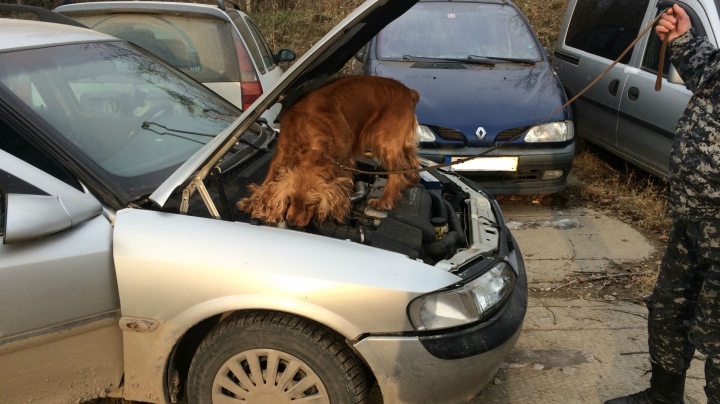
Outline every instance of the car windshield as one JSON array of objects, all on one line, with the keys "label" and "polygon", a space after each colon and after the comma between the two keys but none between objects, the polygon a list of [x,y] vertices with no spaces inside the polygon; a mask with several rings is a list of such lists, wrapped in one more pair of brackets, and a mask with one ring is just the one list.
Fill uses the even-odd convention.
[{"label": "car windshield", "polygon": [[21,111],[49,129],[43,131],[80,159],[98,175],[131,198],[148,194],[213,137],[230,125],[242,112],[198,83],[174,71],[169,67],[128,44],[116,42],[65,45],[47,48],[0,53],[0,93],[10,93],[9,97]]},{"label": "car windshield", "polygon": [[419,58],[432,58],[465,59],[469,57],[493,57],[513,59],[539,61],[540,55],[537,49],[537,44],[524,18],[513,7],[505,5],[449,2],[450,3],[419,3],[399,18],[382,30],[378,36],[378,58],[385,59],[407,60],[409,56]]},{"label": "car windshield", "polygon": [[159,14],[133,14],[87,15],[73,16],[73,18],[94,30],[111,35],[147,49],[200,82],[240,82],[240,75],[229,23],[218,19],[211,19],[204,15],[200,18]]}]

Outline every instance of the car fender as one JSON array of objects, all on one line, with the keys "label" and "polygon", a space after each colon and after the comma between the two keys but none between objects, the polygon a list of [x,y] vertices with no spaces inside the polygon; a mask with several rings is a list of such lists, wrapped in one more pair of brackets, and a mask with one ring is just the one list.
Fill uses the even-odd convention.
[{"label": "car fender", "polygon": [[124,327],[125,399],[164,402],[163,376],[167,360],[174,346],[190,327],[209,317],[236,310],[265,309],[292,313],[321,323],[351,340],[368,333],[395,333],[413,330],[406,314],[407,304],[417,296],[455,284],[460,277],[399,254],[351,242],[290,230],[138,209],[125,209],[117,212],[113,238],[113,250],[123,319],[121,323],[144,324],[148,327]]}]

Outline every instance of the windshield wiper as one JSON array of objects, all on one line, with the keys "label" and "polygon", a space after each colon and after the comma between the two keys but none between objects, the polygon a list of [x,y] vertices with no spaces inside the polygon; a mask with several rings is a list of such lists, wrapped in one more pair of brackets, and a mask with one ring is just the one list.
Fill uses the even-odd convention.
[{"label": "windshield wiper", "polygon": [[476,60],[480,59],[488,61],[498,61],[511,62],[531,64],[533,65],[537,63],[537,60],[526,59],[512,58],[500,57],[488,56],[468,55],[468,59]]},{"label": "windshield wiper", "polygon": [[480,59],[460,58],[448,58],[428,57],[424,57],[407,55],[403,55],[402,60],[405,61],[428,61],[451,62],[469,63],[474,64],[479,64],[493,66],[495,65],[495,62],[489,59],[485,59],[479,60]]},{"label": "windshield wiper", "polygon": [[498,57],[470,55],[466,58],[448,58],[426,57],[403,55],[402,60],[408,61],[427,60],[432,60],[444,62],[453,62],[468,63],[481,64],[493,66],[499,62],[507,62],[522,63],[534,65],[538,61],[529,59],[522,59]]},{"label": "windshield wiper", "polygon": [[[161,135],[165,135],[165,134],[178,137],[184,139],[197,142],[203,144],[207,144],[197,140],[175,135],[171,133],[163,133],[155,131],[149,128],[151,124],[152,125],[160,127],[168,131],[200,136],[210,137],[214,137],[217,135],[196,132],[186,131],[177,129],[169,128],[163,125],[153,122],[144,121],[142,124],[142,129],[150,130]],[[248,146],[258,151],[265,152],[269,151],[266,149],[260,148],[256,146],[248,141],[241,138],[237,141]]]}]

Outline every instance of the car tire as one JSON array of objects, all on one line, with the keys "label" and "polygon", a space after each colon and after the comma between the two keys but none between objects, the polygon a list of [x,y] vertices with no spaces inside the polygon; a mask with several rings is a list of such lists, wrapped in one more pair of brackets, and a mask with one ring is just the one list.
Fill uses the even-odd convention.
[{"label": "car tire", "polygon": [[[235,314],[222,321],[207,335],[198,348],[193,358],[188,375],[187,389],[190,404],[218,404],[238,402],[231,397],[242,397],[248,402],[290,402],[290,398],[307,397],[317,397],[317,403],[343,404],[348,403],[366,403],[368,394],[364,371],[361,361],[338,334],[312,321],[284,313],[257,311]],[[270,373],[276,373],[271,383]]]}]

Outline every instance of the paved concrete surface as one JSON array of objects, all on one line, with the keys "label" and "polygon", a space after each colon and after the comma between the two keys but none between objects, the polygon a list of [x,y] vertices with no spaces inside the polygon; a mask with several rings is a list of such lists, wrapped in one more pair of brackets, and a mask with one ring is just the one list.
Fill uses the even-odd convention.
[{"label": "paved concrete surface", "polygon": [[[646,320],[646,307],[626,302],[603,302],[549,298],[537,299],[531,297],[523,331],[514,351],[507,359],[496,378],[472,403],[563,403],[601,403],[610,398],[638,391],[649,386]],[[574,209],[566,211],[554,211],[536,204],[529,206],[504,199],[500,203],[507,221],[519,227],[513,232],[525,258],[530,286],[559,285],[573,271],[604,271],[613,262],[628,264],[650,258],[654,254],[661,254],[640,233],[621,221],[589,209]],[[702,388],[704,384],[703,361],[698,354],[688,374],[686,385],[686,403],[706,403]]]}]

